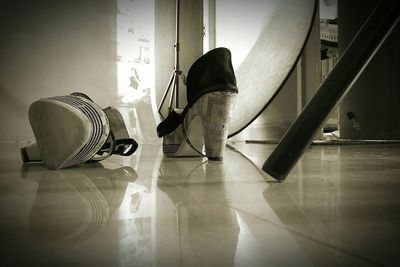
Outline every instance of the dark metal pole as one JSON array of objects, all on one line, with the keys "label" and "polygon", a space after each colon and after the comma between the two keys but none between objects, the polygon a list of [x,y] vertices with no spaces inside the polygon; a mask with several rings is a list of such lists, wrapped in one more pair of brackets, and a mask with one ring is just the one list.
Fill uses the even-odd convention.
[{"label": "dark metal pole", "polygon": [[158,108],[158,111],[162,116],[161,112],[162,106],[163,108],[164,103],[169,91],[170,91],[171,87],[171,86],[173,83],[175,76],[175,72],[172,73],[172,74],[169,82],[167,88],[166,88],[164,93],[162,99]]},{"label": "dark metal pole", "polygon": [[167,96],[172,87],[172,91],[170,97],[168,108],[169,114],[173,109],[172,103],[175,97],[175,107],[179,109],[179,76],[183,73],[180,69],[179,62],[179,53],[180,45],[179,41],[180,23],[180,0],[176,0],[176,6],[175,31],[175,38],[174,49],[175,55],[174,70],[170,79],[159,106],[158,109],[159,114],[163,117],[161,110],[163,106]]},{"label": "dark metal pole", "polygon": [[311,141],[315,133],[321,126],[331,111],[348,91],[352,84],[398,22],[400,11],[400,1],[396,0],[381,0],[342,55],[334,68],[315,94],[298,117],[285,134],[278,145],[263,165],[263,170],[278,180],[283,181],[297,162]]},{"label": "dark metal pole", "polygon": [[175,89],[175,107],[179,109],[179,77],[181,73],[179,63],[179,53],[180,45],[179,41],[180,35],[179,37],[180,27],[180,0],[176,0],[176,31],[175,50],[175,85],[174,83]]}]

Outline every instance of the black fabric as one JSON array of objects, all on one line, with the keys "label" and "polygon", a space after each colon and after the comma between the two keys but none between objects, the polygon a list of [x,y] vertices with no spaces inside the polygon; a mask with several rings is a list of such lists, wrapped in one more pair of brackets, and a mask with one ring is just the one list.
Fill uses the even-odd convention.
[{"label": "black fabric", "polygon": [[236,79],[231,60],[231,53],[229,49],[221,47],[209,51],[194,62],[189,70],[187,77],[187,99],[189,107],[190,107],[203,95],[207,93],[224,90],[232,92],[238,92],[236,84]]},{"label": "black fabric", "polygon": [[[97,155],[103,156],[105,152],[111,154],[109,155],[116,154],[122,156],[129,156],[133,154],[137,149],[138,148],[138,144],[134,139],[130,138],[121,139],[115,140],[115,138],[111,138],[112,134],[110,134],[110,136],[108,140],[107,141],[97,153]],[[113,147],[110,146],[113,145]],[[112,140],[109,139],[114,139]]]},{"label": "black fabric", "polygon": [[163,137],[163,136],[172,132],[179,126],[182,122],[183,117],[179,114],[174,111],[172,111],[165,120],[160,123],[157,127],[157,133],[158,137]]},{"label": "black fabric", "polygon": [[130,138],[125,138],[127,139],[122,139],[116,140],[116,145],[114,153],[122,156],[129,156],[131,155],[137,150],[138,146],[137,142],[134,139]]},{"label": "black fabric", "polygon": [[238,93],[238,89],[236,85],[236,79],[231,60],[231,53],[229,49],[221,47],[211,50],[203,55],[194,62],[190,68],[187,77],[187,104],[181,116],[173,111],[169,115],[165,120],[158,125],[157,130],[157,135],[161,137],[174,131],[182,122],[187,111],[199,98],[205,94],[217,91],[225,91]]}]

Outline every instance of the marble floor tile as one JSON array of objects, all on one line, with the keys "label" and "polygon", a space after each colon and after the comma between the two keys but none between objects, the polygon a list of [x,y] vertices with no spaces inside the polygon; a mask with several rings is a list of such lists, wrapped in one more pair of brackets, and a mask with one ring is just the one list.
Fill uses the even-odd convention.
[{"label": "marble floor tile", "polygon": [[0,235],[1,266],[384,266],[399,266],[397,243],[400,237],[400,145],[360,145],[324,146],[314,145],[309,148],[284,182],[280,184],[259,169],[276,145],[237,143],[229,144],[222,162],[210,162],[202,158],[164,158],[159,143],[142,144],[134,155],[127,157],[114,156],[100,163],[89,163],[76,167],[60,170],[49,170],[42,163],[22,164],[19,153],[20,144],[0,144],[3,152],[0,156]]}]

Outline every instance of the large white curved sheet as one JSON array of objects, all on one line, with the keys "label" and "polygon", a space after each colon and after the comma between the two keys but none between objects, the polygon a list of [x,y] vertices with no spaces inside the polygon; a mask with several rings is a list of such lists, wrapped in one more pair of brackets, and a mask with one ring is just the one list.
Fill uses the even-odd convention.
[{"label": "large white curved sheet", "polygon": [[[230,128],[229,137],[238,133],[246,127],[266,108],[283,85],[293,69],[301,54],[308,37],[315,15],[317,1],[313,0],[269,0],[268,5],[272,7],[274,11],[271,18],[268,18],[267,22],[258,39],[248,54],[236,70],[236,75],[239,91]],[[240,31],[236,34],[240,35]]]}]

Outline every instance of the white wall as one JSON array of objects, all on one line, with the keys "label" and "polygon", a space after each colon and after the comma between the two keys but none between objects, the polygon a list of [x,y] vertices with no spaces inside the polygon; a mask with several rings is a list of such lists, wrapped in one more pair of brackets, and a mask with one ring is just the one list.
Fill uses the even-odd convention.
[{"label": "white wall", "polygon": [[0,33],[1,37],[0,48],[0,131],[1,141],[5,142],[26,141],[33,141],[33,136],[28,119],[28,108],[32,102],[41,98],[68,94],[75,91],[80,91],[88,94],[99,104],[103,107],[116,104],[117,97],[116,62],[117,62],[115,33],[116,29],[116,2],[105,0],[88,0],[74,1],[68,0],[48,1],[44,0],[26,1],[10,1],[2,1],[0,12]]},{"label": "white wall", "polygon": [[[174,68],[175,19],[176,5],[176,0],[159,0],[155,2],[155,86],[157,101],[157,105],[159,104],[166,88]],[[187,75],[189,69],[193,62],[203,54],[203,1],[181,0],[180,19],[180,69]],[[180,107],[183,108],[186,104],[186,94],[184,85],[180,81]],[[166,116],[167,111],[169,96],[165,103],[163,111]]]}]

